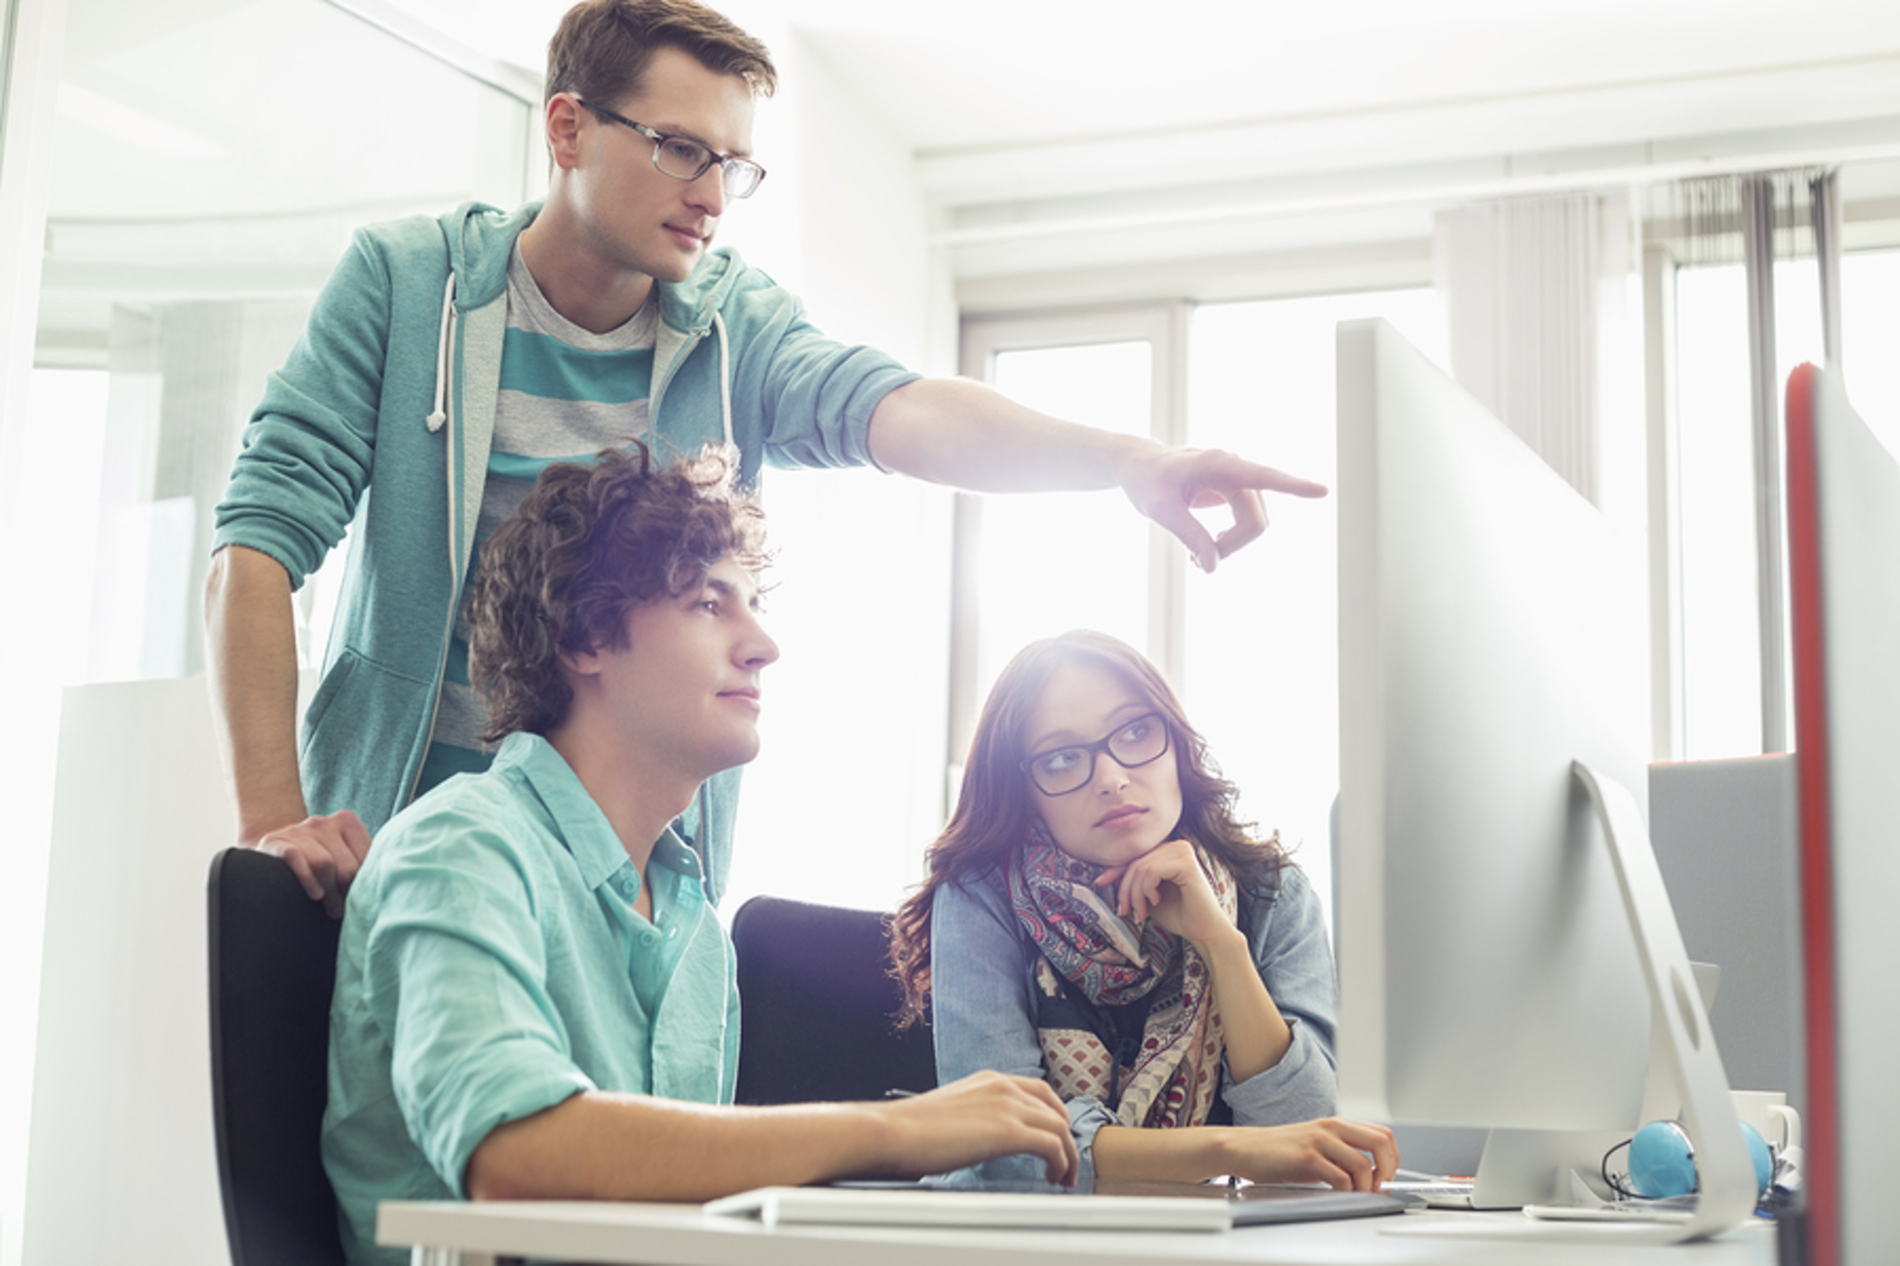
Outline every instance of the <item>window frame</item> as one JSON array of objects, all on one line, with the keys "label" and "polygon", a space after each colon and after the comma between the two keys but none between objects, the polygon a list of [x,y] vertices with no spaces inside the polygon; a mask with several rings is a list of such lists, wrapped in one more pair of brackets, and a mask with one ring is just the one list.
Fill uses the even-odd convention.
[{"label": "window frame", "polygon": [[[1118,343],[1146,342],[1151,348],[1149,436],[1166,445],[1184,444],[1187,426],[1187,341],[1194,303],[1179,300],[1099,308],[965,316],[960,325],[959,372],[967,377],[992,384],[998,357],[1006,353]],[[978,618],[973,600],[982,512],[982,496],[959,491],[954,498],[952,539],[949,716],[946,739],[946,765],[952,772],[952,783],[966,753],[981,704],[978,676]],[[1187,553],[1170,533],[1149,524],[1148,592],[1150,596],[1145,652],[1174,681],[1183,671]]]}]

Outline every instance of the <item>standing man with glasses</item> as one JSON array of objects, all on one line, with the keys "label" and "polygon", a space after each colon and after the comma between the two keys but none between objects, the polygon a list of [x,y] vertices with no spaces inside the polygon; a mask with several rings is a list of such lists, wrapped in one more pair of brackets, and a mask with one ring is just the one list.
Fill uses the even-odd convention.
[{"label": "standing man with glasses", "polygon": [[[482,539],[510,514],[544,466],[638,438],[663,458],[730,441],[749,484],[765,462],[794,467],[866,465],[982,492],[1121,487],[1138,509],[1179,536],[1205,570],[1264,530],[1261,490],[1320,496],[1320,486],[1216,450],[1184,450],[1051,419],[971,381],[921,378],[879,351],[826,340],[794,297],[711,241],[730,204],[754,192],[766,175],[751,146],[755,102],[775,89],[776,72],[765,45],[696,0],[587,0],[566,14],[550,44],[544,122],[552,169],[546,201],[506,213],[479,204],[362,229],[317,301],[304,335],[253,415],[218,520],[206,605],[212,688],[237,804],[240,842],[279,854],[334,915],[380,824],[450,774],[484,768],[483,713],[469,684],[461,609]],[[296,656],[290,595],[354,525],[354,544],[321,682],[296,737]],[[737,775],[710,780],[680,825],[704,857],[715,901],[725,884]],[[1234,522],[1216,538],[1189,511],[1225,502]]]}]

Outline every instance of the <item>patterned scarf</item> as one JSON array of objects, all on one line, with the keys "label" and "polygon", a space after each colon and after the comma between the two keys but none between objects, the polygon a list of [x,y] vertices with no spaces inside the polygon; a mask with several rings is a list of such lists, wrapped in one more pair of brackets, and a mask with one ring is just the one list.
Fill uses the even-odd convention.
[{"label": "patterned scarf", "polygon": [[[1106,1103],[1124,1125],[1162,1128],[1203,1124],[1211,1111],[1225,1042],[1205,962],[1189,943],[1162,930],[1152,918],[1139,930],[1115,913],[1115,890],[1093,886],[1106,869],[1065,855],[1036,827],[1007,868],[1007,881],[1018,923],[1040,951],[1036,966],[1038,1027],[1047,1079],[1064,1101],[1083,1095]],[[1147,1020],[1132,1066],[1119,1067],[1098,1024],[1090,1024],[1088,1004],[1114,1006],[1149,998]],[[1197,846],[1195,854],[1228,918],[1236,917],[1236,886],[1227,868]]]}]

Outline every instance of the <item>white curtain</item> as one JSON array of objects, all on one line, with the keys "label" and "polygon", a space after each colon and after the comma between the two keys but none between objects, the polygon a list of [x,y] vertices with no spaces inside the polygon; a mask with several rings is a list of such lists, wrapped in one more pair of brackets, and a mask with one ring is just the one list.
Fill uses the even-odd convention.
[{"label": "white curtain", "polygon": [[1631,465],[1617,456],[1619,437],[1606,423],[1628,359],[1621,348],[1630,264],[1628,207],[1622,197],[1587,193],[1497,200],[1439,213],[1436,229],[1436,282],[1446,302],[1453,375],[1584,495],[1606,510],[1629,495],[1640,499],[1640,447]]}]

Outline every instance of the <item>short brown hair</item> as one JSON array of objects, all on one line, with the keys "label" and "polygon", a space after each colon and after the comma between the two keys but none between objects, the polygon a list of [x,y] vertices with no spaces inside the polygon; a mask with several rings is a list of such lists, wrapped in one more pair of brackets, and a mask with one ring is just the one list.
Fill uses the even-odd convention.
[{"label": "short brown hair", "polygon": [[635,605],[698,585],[714,565],[730,556],[755,575],[767,565],[763,511],[752,497],[735,487],[736,464],[730,450],[718,445],[667,469],[656,470],[650,451],[636,440],[632,450],[605,450],[592,465],[558,463],[547,467],[518,509],[482,547],[480,572],[469,605],[469,673],[490,714],[484,741],[493,742],[517,730],[544,735],[564,719],[573,694],[561,670],[559,654],[625,646],[628,614]]},{"label": "short brown hair", "polygon": [[776,88],[777,73],[767,46],[724,16],[694,0],[585,0],[566,12],[549,44],[545,94],[546,100],[563,91],[605,105],[638,90],[654,53],[671,46],[690,54],[709,70],[742,78],[757,96],[770,96]]}]

